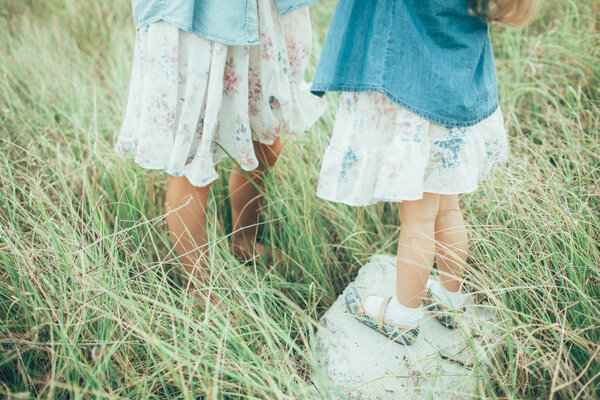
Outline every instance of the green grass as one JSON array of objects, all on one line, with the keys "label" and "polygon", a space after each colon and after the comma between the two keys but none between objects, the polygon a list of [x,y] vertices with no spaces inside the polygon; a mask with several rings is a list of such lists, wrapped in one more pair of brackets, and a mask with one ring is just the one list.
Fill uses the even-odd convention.
[{"label": "green grass", "polygon": [[[374,252],[394,253],[399,224],[393,205],[352,208],[319,200],[314,196],[320,163],[333,123],[336,98],[331,97],[329,110],[309,134],[299,137],[286,136],[286,149],[268,184],[266,220],[265,237],[290,257],[275,268],[263,265],[241,267],[228,252],[226,236],[230,227],[225,179],[216,182],[210,206],[211,280],[222,307],[202,318],[181,285],[162,214],[166,174],[142,169],[111,151],[126,101],[134,32],[127,1],[0,0],[0,396],[70,398],[218,397],[305,398],[324,396],[305,385],[313,369],[322,388],[328,385],[315,362],[313,341],[316,321]],[[501,103],[509,128],[512,159],[463,202],[472,237],[471,282],[498,312],[495,349],[489,363],[477,367],[485,378],[483,396],[494,398],[595,398],[600,396],[600,67],[599,0],[566,1],[547,0],[535,24],[522,31],[493,28]],[[312,72],[335,2],[322,0],[310,9],[316,29]],[[239,326],[233,326],[229,311],[237,313]],[[232,164],[225,164],[220,171],[224,179]]]}]

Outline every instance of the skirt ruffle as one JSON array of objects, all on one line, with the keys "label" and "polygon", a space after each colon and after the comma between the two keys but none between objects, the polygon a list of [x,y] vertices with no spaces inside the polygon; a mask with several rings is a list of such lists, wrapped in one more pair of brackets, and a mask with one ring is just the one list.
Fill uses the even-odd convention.
[{"label": "skirt ruffle", "polygon": [[416,115],[394,103],[381,93],[341,93],[332,137],[323,159],[317,194],[324,199],[356,206],[370,205],[381,201],[394,202],[417,200],[423,198],[423,193],[454,194],[468,193],[476,190],[479,182],[486,178],[494,164],[507,161],[508,145],[501,112],[497,110],[490,117],[471,127],[446,127],[435,124]]},{"label": "skirt ruffle", "polygon": [[242,169],[251,170],[258,166],[252,141],[270,145],[279,137],[281,129],[294,133],[306,132],[322,114],[326,106],[325,101],[311,94],[303,76],[309,60],[311,41],[310,18],[306,7],[283,16],[279,14],[274,0],[258,0],[261,45],[255,46],[227,46],[182,30],[164,21],[154,23],[137,31],[128,101],[124,121],[116,143],[116,152],[132,155],[140,166],[151,169],[162,169],[175,176],[186,176],[194,186],[205,186],[218,178],[215,166],[222,158],[232,157]]}]

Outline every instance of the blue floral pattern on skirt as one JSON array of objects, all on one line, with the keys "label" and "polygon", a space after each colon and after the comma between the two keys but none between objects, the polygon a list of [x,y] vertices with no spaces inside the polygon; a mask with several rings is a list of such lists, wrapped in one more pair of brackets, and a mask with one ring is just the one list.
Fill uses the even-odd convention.
[{"label": "blue floral pattern on skirt", "polygon": [[372,92],[359,93],[343,92],[340,96],[332,137],[323,159],[317,194],[324,199],[356,206],[368,205],[383,201],[396,202],[421,199],[425,192],[444,194],[458,194],[472,192],[489,173],[493,165],[507,160],[508,146],[501,110],[475,125],[468,127],[445,127],[429,121],[392,102],[383,94]]}]

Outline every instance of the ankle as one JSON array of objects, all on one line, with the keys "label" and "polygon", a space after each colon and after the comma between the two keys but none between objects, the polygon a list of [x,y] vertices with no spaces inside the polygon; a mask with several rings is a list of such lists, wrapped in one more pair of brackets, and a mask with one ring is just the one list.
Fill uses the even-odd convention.
[{"label": "ankle", "polygon": [[454,278],[449,278],[443,279],[443,277],[440,281],[442,286],[446,291],[454,293],[461,292],[462,282],[461,280]]},{"label": "ankle", "polygon": [[469,296],[461,291],[460,287],[455,291],[450,291],[444,287],[443,283],[437,280],[432,280],[430,284],[428,281],[428,287],[431,293],[436,300],[446,305],[455,308],[459,308],[463,306],[468,297]]},{"label": "ankle", "polygon": [[[409,327],[418,325],[423,316],[423,309],[421,303],[416,307],[407,307],[398,302],[398,298],[394,296],[389,302],[384,312],[384,319],[385,321],[401,325],[405,325]],[[376,295],[369,295],[364,301],[364,306],[367,312],[375,317],[379,316],[381,305],[385,299]]]},{"label": "ankle", "polygon": [[422,302],[422,296],[418,298],[414,297],[411,298],[407,300],[403,298],[400,298],[396,296],[394,296],[392,300],[396,302],[402,306],[408,309],[415,309],[421,306]]}]

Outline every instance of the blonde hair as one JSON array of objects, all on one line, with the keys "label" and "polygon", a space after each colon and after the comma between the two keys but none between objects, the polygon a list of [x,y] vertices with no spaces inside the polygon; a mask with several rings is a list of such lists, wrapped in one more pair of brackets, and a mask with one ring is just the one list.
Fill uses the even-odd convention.
[{"label": "blonde hair", "polygon": [[498,22],[513,27],[523,27],[531,22],[535,17],[539,8],[539,4],[538,0],[472,0],[471,12],[476,16],[484,15],[490,22]]}]

